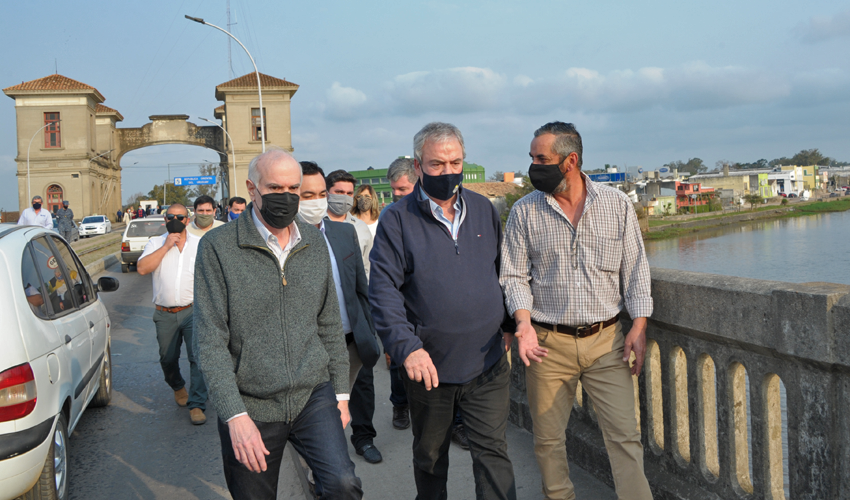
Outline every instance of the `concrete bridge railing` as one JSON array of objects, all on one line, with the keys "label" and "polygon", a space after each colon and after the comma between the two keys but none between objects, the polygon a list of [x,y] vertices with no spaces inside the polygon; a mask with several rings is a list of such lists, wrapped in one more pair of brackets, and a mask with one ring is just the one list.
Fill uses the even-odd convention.
[{"label": "concrete bridge railing", "polygon": [[[642,374],[634,379],[639,422],[645,449],[645,467],[655,498],[718,499],[850,499],[850,286],[822,283],[792,284],[653,268],[652,289],[656,309],[649,323],[647,357]],[[580,390],[566,434],[570,459],[613,486],[604,445],[589,396]],[[530,430],[532,425],[527,406],[524,369],[514,350],[511,402],[511,421]]]}]

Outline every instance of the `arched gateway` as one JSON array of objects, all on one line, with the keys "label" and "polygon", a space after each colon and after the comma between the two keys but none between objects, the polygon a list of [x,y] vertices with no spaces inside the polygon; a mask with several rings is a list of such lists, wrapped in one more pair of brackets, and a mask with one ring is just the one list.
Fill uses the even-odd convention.
[{"label": "arched gateway", "polygon": [[[121,208],[121,173],[120,160],[127,152],[148,146],[166,144],[187,144],[205,147],[219,152],[224,180],[222,197],[244,194],[249,161],[262,151],[256,74],[250,73],[217,86],[214,98],[225,103],[214,110],[214,118],[221,120],[221,126],[199,126],[188,121],[189,115],[155,115],[149,117],[151,122],[139,128],[119,128],[116,124],[124,119],[119,111],[103,105],[105,97],[94,87],[57,74],[5,88],[3,92],[15,100],[17,124],[17,171],[19,206],[21,210],[28,207],[32,196],[41,195],[47,204],[69,200],[77,217],[98,214],[112,215]],[[299,86],[285,80],[261,74],[265,120],[266,142],[292,151],[291,136],[290,101]],[[222,129],[229,133],[232,146]]]}]

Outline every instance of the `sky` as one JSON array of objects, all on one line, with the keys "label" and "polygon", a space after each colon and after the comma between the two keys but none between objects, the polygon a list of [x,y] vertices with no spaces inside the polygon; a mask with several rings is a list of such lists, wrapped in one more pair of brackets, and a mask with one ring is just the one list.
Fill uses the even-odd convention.
[{"label": "sky", "polygon": [[[850,6],[846,2],[732,1],[540,2],[536,1],[270,2],[231,0],[232,32],[249,48],[261,72],[301,85],[292,101],[292,141],[296,159],[317,161],[326,171],[386,168],[395,157],[412,154],[412,136],[429,121],[446,121],[457,125],[465,136],[467,161],[485,166],[487,172],[527,170],[529,144],[535,128],[554,120],[573,122],[583,136],[585,170],[608,164],[653,170],[672,161],[699,157],[712,169],[718,160],[745,162],[791,156],[803,149],[815,148],[839,161],[850,161]],[[232,72],[227,61],[227,35],[183,18],[184,13],[226,27],[226,0],[151,0],[144,2],[84,1],[16,2],[4,7],[6,26],[0,33],[4,54],[0,78],[1,88],[58,73],[96,87],[125,118],[120,127],[140,127],[154,114],[188,114],[193,124],[206,125],[198,117],[213,118],[215,86],[254,69],[238,44],[232,44]],[[215,152],[199,147],[172,145],[139,149],[122,157],[122,199],[162,182],[171,163],[171,175],[197,175],[197,163],[217,159]],[[16,169],[16,131],[14,100],[0,99],[0,208],[17,209]]]}]

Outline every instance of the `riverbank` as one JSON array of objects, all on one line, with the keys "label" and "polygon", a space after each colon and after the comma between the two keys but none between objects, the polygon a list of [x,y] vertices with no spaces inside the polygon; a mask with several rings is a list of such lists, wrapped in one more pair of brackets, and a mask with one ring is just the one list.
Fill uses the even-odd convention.
[{"label": "riverbank", "polygon": [[796,203],[792,206],[780,207],[762,207],[754,211],[739,212],[728,214],[708,214],[704,217],[697,218],[682,222],[651,221],[649,232],[644,234],[644,240],[649,241],[659,240],[677,237],[694,232],[733,224],[771,220],[850,210],[850,197],[845,196],[831,201],[813,201]]}]

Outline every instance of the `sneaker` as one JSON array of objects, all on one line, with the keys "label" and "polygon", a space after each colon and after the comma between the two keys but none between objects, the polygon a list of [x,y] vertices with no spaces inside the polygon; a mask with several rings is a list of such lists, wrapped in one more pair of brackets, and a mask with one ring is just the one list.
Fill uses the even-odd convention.
[{"label": "sneaker", "polygon": [[369,463],[373,464],[378,463],[382,461],[382,456],[379,450],[372,444],[367,444],[356,450],[356,453],[361,456]]},{"label": "sneaker", "polygon": [[193,425],[201,425],[206,422],[206,418],[203,411],[199,408],[191,408],[190,411],[190,420]]},{"label": "sneaker", "polygon": [[465,428],[463,424],[459,424],[452,427],[452,441],[459,445],[462,449],[467,450],[469,449],[469,443],[467,435]]},{"label": "sneaker", "polygon": [[187,406],[188,400],[188,393],[185,387],[184,387],[174,392],[174,397],[175,401],[179,406],[183,407]]},{"label": "sneaker", "polygon": [[392,423],[394,428],[399,430],[403,430],[410,427],[409,406],[393,406],[393,418]]}]

